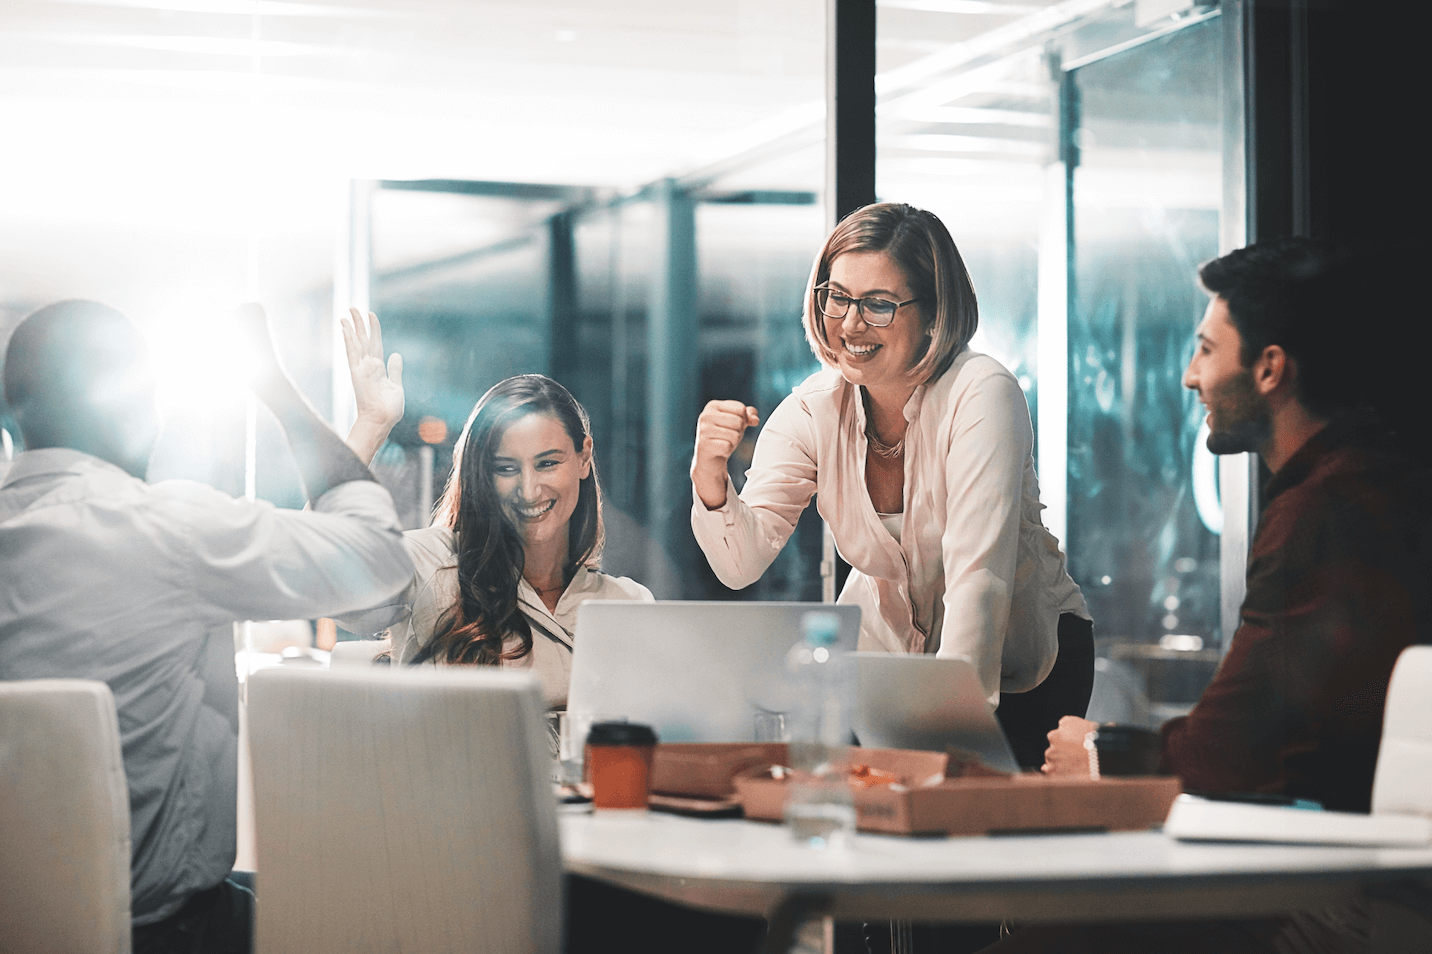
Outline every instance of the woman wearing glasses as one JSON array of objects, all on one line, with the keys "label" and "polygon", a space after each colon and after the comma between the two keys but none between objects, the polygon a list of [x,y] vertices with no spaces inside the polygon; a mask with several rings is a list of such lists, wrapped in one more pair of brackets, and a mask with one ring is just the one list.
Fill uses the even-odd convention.
[{"label": "woman wearing glasses", "polygon": [[[1085,710],[1093,683],[1092,625],[1080,590],[1067,574],[1058,543],[1040,522],[1030,414],[1014,375],[996,361],[967,347],[978,321],[976,297],[965,266],[946,228],[933,214],[901,204],[868,205],[845,218],[830,235],[814,264],[803,311],[807,339],[824,368],[806,380],[774,410],[759,436],[744,488],[738,496],[727,472],[727,461],[748,427],[758,425],[757,411],[737,401],[712,401],[699,416],[693,465],[693,530],[715,573],[728,587],[742,588],[759,578],[785,543],[813,495],[843,557],[853,568],[838,601],[862,606],[860,650],[969,656],[1022,764],[1039,766],[1048,733],[1062,715]],[[1046,680],[1059,657],[1059,672],[1042,691],[1019,697]]]}]

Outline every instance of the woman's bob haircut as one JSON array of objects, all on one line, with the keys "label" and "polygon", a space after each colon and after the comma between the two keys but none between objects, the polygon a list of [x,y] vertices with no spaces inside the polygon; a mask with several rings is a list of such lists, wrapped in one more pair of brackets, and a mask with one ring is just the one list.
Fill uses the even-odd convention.
[{"label": "woman's bob haircut", "polygon": [[828,344],[824,318],[816,304],[816,289],[828,281],[832,261],[849,252],[882,252],[888,254],[902,271],[918,303],[918,313],[931,342],[911,370],[920,383],[932,381],[945,372],[978,328],[978,308],[974,288],[964,263],[946,227],[933,213],[900,203],[878,203],[862,207],[845,217],[830,234],[815,262],[807,288],[803,316],[807,340],[818,359],[827,367],[837,367],[836,355]]}]

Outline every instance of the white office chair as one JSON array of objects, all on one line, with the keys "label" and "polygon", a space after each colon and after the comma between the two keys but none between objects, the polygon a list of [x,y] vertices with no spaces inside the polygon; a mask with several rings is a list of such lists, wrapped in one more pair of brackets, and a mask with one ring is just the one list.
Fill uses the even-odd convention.
[{"label": "white office chair", "polygon": [[1413,646],[1403,651],[1394,668],[1387,692],[1382,736],[1374,778],[1371,807],[1374,814],[1406,814],[1432,816],[1432,646]]},{"label": "white office chair", "polygon": [[370,639],[348,640],[337,642],[330,651],[330,667],[371,665],[380,654],[391,651],[392,641],[390,637],[382,639]]},{"label": "white office chair", "polygon": [[[1412,646],[1402,652],[1394,668],[1386,697],[1383,729],[1374,779],[1371,807],[1373,813],[1432,816],[1432,646]],[[1432,950],[1432,884],[1419,887],[1404,885],[1398,888],[1400,895],[1369,898],[1372,921],[1371,947],[1374,954],[1418,954]]]},{"label": "white office chair", "polygon": [[88,680],[44,679],[0,682],[0,951],[45,954],[81,951],[96,954],[127,954],[131,951],[129,802],[114,699],[106,683]]},{"label": "white office chair", "polygon": [[388,951],[456,952],[557,952],[561,945],[561,862],[541,697],[536,681],[524,674],[470,668],[406,669],[355,666],[329,670],[269,668],[254,673],[249,684],[248,715],[254,774],[259,905],[256,939],[257,954]]}]

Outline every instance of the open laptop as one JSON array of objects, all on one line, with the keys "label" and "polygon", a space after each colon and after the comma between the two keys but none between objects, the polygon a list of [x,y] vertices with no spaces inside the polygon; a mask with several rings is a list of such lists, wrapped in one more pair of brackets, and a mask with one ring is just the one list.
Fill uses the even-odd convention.
[{"label": "open laptop", "polygon": [[989,767],[1008,772],[1020,771],[1003,732],[981,690],[973,664],[965,657],[938,658],[930,655],[854,652],[858,698],[853,720],[855,732],[864,747],[942,751],[951,745],[977,756]]},{"label": "open laptop", "polygon": [[860,610],[855,606],[792,602],[641,602],[592,600],[582,604],[578,610],[567,712],[575,724],[621,719],[651,725],[662,742],[753,742],[757,712],[785,712],[790,700],[785,659],[792,646],[802,638],[801,617],[811,611],[834,612],[839,618],[838,649],[853,651],[859,638]]}]

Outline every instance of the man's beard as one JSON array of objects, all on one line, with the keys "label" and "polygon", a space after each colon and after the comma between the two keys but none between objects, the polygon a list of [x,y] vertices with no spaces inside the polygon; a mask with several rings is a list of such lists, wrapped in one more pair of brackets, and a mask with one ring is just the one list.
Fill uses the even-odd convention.
[{"label": "man's beard", "polygon": [[1211,395],[1214,402],[1210,409],[1210,432],[1205,445],[1212,454],[1221,455],[1249,452],[1261,452],[1271,438],[1272,431],[1271,416],[1267,403],[1254,386],[1251,371],[1245,371],[1227,382]]}]

